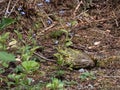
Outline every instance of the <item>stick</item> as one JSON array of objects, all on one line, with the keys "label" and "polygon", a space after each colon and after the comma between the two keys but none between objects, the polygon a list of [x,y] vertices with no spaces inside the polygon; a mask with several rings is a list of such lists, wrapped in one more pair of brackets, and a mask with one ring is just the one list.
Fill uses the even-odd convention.
[{"label": "stick", "polygon": [[73,14],[74,18],[76,15],[76,13],[79,8],[81,4],[83,4],[82,0],[80,1],[82,2],[79,2],[74,11]]},{"label": "stick", "polygon": [[10,6],[11,0],[9,0],[9,2],[7,6],[7,8],[5,12],[5,17],[7,17],[7,15],[9,11],[8,11]]},{"label": "stick", "polygon": [[17,0],[10,11],[11,12],[7,15],[10,16],[10,15],[13,11],[13,9],[14,9],[16,5],[19,0]]},{"label": "stick", "polygon": [[47,61],[56,62],[56,60],[49,59],[35,52],[34,53],[35,55]]}]

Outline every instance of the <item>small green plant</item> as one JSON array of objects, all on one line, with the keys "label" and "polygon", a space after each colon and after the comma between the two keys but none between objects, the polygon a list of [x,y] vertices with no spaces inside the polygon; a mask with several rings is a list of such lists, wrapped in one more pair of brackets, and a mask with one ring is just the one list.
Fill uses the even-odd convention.
[{"label": "small green plant", "polygon": [[22,41],[20,40],[24,41],[23,40],[21,32],[20,32],[16,30],[13,31],[17,34],[17,36],[19,41]]},{"label": "small green plant", "polygon": [[65,44],[66,47],[68,47],[72,45],[73,43],[70,38],[67,38]]},{"label": "small green plant", "polygon": [[6,51],[1,51],[0,54],[0,63],[2,63],[2,66],[7,67],[8,67],[9,63],[10,62],[15,61],[15,55],[14,55],[10,53],[4,52]]},{"label": "small green plant", "polygon": [[11,18],[2,18],[1,22],[0,23],[0,30],[4,29],[6,27],[11,24],[15,22],[15,20]]},{"label": "small green plant", "polygon": [[58,79],[64,78],[65,71],[61,70],[57,70],[54,75],[55,77],[60,78]]},{"label": "small green plant", "polygon": [[56,78],[52,78],[52,82],[49,83],[45,86],[51,90],[64,90],[64,83],[60,80]]},{"label": "small green plant", "polygon": [[[21,85],[17,85],[16,88],[15,86],[13,90],[45,90],[44,87],[45,87],[45,83],[42,83],[40,82],[34,85],[29,85],[31,84],[27,85],[27,83],[25,86],[24,82],[27,82],[25,81],[30,82],[28,81],[33,82],[35,80],[31,81],[33,79],[29,78],[28,80],[30,81],[24,80],[23,80],[23,84]],[[11,90],[11,88],[8,89]]]},{"label": "small green plant", "polygon": [[[70,55],[67,50],[67,48],[61,49],[63,48],[59,47],[57,49],[58,52],[53,55],[57,58],[57,63],[61,66],[62,66],[66,65],[70,67],[68,68],[72,70],[73,64],[73,62],[71,61],[72,57]],[[70,60],[68,60],[69,57]]]},{"label": "small green plant", "polygon": [[73,21],[71,21],[71,26],[74,26],[78,24],[79,23],[75,20]]},{"label": "small green plant", "polygon": [[5,72],[5,69],[0,67],[0,74]]},{"label": "small green plant", "polygon": [[58,70],[56,73],[57,76],[63,76],[65,73],[66,72],[62,70]]},{"label": "small green plant", "polygon": [[23,67],[20,65],[18,65],[14,70],[15,73],[23,72]]},{"label": "small green plant", "polygon": [[65,46],[67,46],[67,47],[73,44],[70,38],[69,37],[69,32],[68,31],[64,29],[59,29],[61,30],[53,31],[50,35],[51,37],[57,39],[64,34],[66,38],[65,39]]},{"label": "small green plant", "polygon": [[31,73],[39,69],[40,66],[39,63],[38,63],[35,61],[25,61],[21,63],[23,64],[22,65],[24,69],[25,73]]},{"label": "small green plant", "polygon": [[6,50],[7,48],[6,42],[9,37],[9,33],[10,34],[8,31],[7,33],[0,35],[0,50]]},{"label": "small green plant", "polygon": [[96,79],[95,75],[93,74],[95,73],[89,72],[85,72],[81,74],[80,78],[83,82],[84,81],[87,79]]},{"label": "small green plant", "polygon": [[76,81],[70,80],[72,81],[67,81],[65,80],[64,82],[66,86],[74,85],[78,85],[79,83]]},{"label": "small green plant", "polygon": [[27,61],[30,60],[30,59],[33,55],[35,51],[35,50],[39,48],[39,46],[32,47],[27,45],[25,46],[24,46],[20,49],[21,55],[23,61]]},{"label": "small green plant", "polygon": [[58,52],[53,55],[57,58],[57,63],[62,66],[66,63],[65,62],[64,58],[68,56],[68,55],[65,50],[64,50],[59,47],[57,48]]},{"label": "small green plant", "polygon": [[16,75],[18,74],[10,74],[9,73],[8,78],[13,81],[7,82],[7,83],[10,88],[11,85],[15,85],[20,86],[18,85],[22,86],[20,85],[25,86],[31,85],[31,84],[33,80],[32,78],[28,78],[25,74]]},{"label": "small green plant", "polygon": [[64,34],[67,36],[68,36],[68,31],[63,29],[59,29],[61,30],[54,31],[53,30],[50,34],[51,37],[57,39]]},{"label": "small green plant", "polygon": [[14,82],[10,82],[7,84],[16,84],[16,85],[20,84],[21,81],[23,77],[23,75],[10,74],[8,76],[9,79],[14,80]]}]

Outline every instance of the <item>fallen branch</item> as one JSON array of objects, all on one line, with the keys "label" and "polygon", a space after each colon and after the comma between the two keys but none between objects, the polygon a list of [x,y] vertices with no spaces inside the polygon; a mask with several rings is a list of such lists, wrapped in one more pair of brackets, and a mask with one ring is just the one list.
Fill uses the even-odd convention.
[{"label": "fallen branch", "polygon": [[83,5],[83,2],[81,0],[76,7],[73,13],[74,18],[76,15],[76,13],[79,8],[82,3]]},{"label": "fallen branch", "polygon": [[47,58],[42,55],[38,54],[39,53],[34,52],[35,55],[47,61],[54,62],[56,62],[56,60],[50,59]]}]

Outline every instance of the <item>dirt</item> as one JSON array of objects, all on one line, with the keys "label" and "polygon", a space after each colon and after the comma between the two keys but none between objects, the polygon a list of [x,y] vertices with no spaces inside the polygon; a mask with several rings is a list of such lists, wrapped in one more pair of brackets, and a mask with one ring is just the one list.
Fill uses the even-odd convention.
[{"label": "dirt", "polygon": [[[47,3],[43,1],[45,0],[38,0],[32,1],[32,0],[28,3],[27,4],[25,0],[21,0],[16,4],[15,9],[11,14],[10,16],[14,18],[15,17],[20,18],[15,24],[7,28],[6,31],[12,32],[11,33],[11,38],[16,36],[13,32],[14,29],[19,30],[23,35],[23,37],[26,43],[29,43],[29,45],[32,45],[30,41],[25,39],[29,33],[29,29],[33,30],[31,35],[35,35],[35,40],[37,40],[37,44],[43,47],[43,49],[39,50],[37,50],[37,53],[41,53],[45,58],[53,60],[56,59],[53,55],[57,52],[56,48],[60,45],[62,45],[65,41],[65,35],[63,35],[56,39],[49,36],[52,31],[63,29],[68,30],[69,34],[71,35],[70,37],[73,44],[70,48],[80,50],[87,54],[94,61],[95,65],[94,67],[90,68],[84,68],[84,70],[95,73],[96,79],[94,80],[88,79],[84,81],[80,81],[80,76],[82,73],[77,70],[71,70],[67,67],[65,66],[58,68],[56,63],[49,61],[41,62],[41,67],[39,71],[34,74],[34,76],[29,76],[33,78],[34,78],[35,82],[34,81],[33,86],[41,81],[44,83],[50,81],[51,76],[52,77],[56,77],[62,80],[63,81],[67,80],[66,81],[70,82],[75,81],[71,84],[65,86],[66,90],[84,90],[88,89],[99,90],[119,90],[120,88],[120,5],[118,5],[119,1],[120,0],[116,1],[118,2],[113,4],[108,0],[95,1],[93,0],[93,4],[88,7],[83,3],[75,13],[75,11],[78,4],[78,3],[73,0],[58,0],[55,2]],[[4,9],[0,9],[0,14],[1,18],[3,16],[5,11],[5,7],[7,7],[7,4],[3,5],[0,1],[0,6]],[[59,70],[65,70],[64,75],[63,75],[59,77],[54,73],[58,71]],[[26,14],[25,15],[21,15],[21,11],[16,10],[22,5],[23,9],[23,10]],[[73,21],[77,21],[77,24],[73,25],[74,26],[68,25],[68,23]],[[84,10],[83,6],[86,6],[86,10]],[[59,44],[54,43],[58,40]],[[6,0],[6,4],[8,1],[10,0]],[[45,87],[43,90],[47,90]],[[73,4],[74,1],[74,6]]]}]

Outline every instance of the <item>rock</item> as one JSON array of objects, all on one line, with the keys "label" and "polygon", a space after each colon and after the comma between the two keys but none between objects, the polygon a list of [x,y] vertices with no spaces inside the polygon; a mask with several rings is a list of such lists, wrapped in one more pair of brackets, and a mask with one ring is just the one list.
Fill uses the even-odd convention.
[{"label": "rock", "polygon": [[79,70],[80,73],[82,73],[86,71],[82,68],[80,69]]},{"label": "rock", "polygon": [[91,84],[88,84],[88,88],[93,90],[94,88],[95,87]]},{"label": "rock", "polygon": [[72,65],[72,68],[76,68],[76,69],[89,67],[93,67],[94,66],[94,62],[93,61],[88,55],[83,52],[82,51],[69,48],[66,48],[66,51],[68,55],[65,59],[65,63],[66,62]]}]

